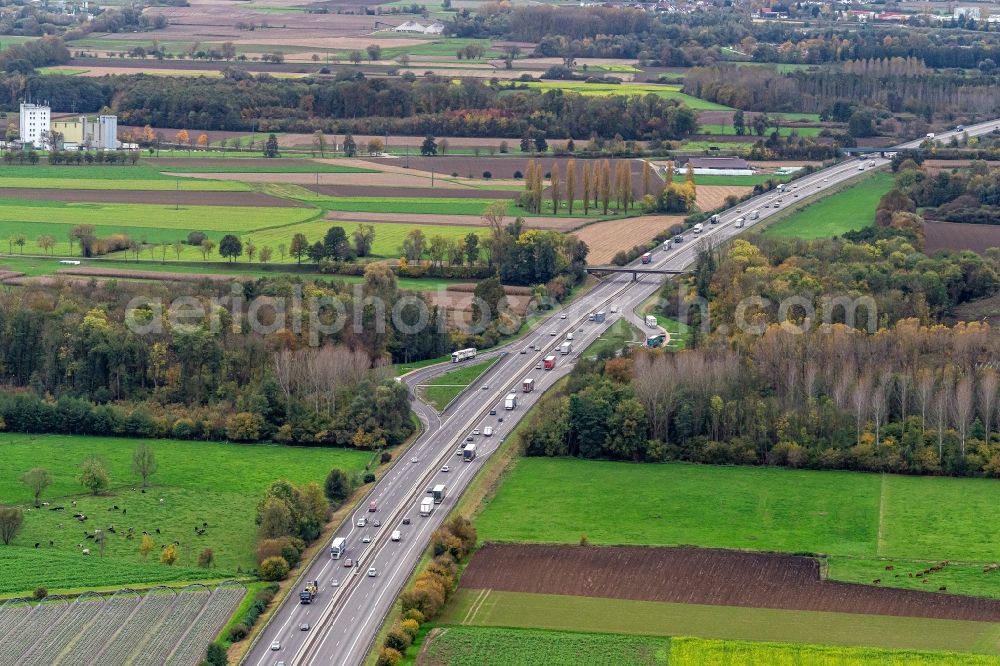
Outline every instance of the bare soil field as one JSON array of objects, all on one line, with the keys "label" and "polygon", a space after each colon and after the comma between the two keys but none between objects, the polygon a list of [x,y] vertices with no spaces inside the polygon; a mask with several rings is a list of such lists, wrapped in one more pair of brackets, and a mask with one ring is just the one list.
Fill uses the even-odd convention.
[{"label": "bare soil field", "polygon": [[638,244],[650,241],[659,233],[684,220],[683,216],[655,215],[594,223],[575,231],[573,235],[586,242],[590,250],[588,256],[588,263],[594,265],[608,265],[618,251],[627,250]]},{"label": "bare soil field", "polygon": [[308,204],[255,192],[168,191],[47,189],[33,188],[0,188],[0,198],[10,198],[23,200],[145,204],[168,205],[175,204],[209,206],[234,206],[298,208],[307,208]]},{"label": "bare soil field", "polygon": [[[923,162],[921,166],[926,170],[932,173],[937,173],[941,171],[950,171],[953,169],[959,169],[968,168],[971,164],[972,160],[952,160],[928,159]],[[1000,161],[986,161],[989,168],[994,169],[1000,166]]]},{"label": "bare soil field", "polygon": [[709,186],[703,185],[696,188],[696,204],[699,209],[703,211],[711,210],[722,206],[726,197],[732,195],[738,197],[750,192],[754,188],[743,186],[723,186],[713,185]]},{"label": "bare soil field", "polygon": [[929,253],[942,249],[971,250],[978,253],[982,253],[989,247],[1000,247],[1000,226],[980,224],[971,224],[933,221],[927,220],[924,225],[925,237],[925,251]]},{"label": "bare soil field", "polygon": [[191,282],[198,282],[202,280],[219,281],[231,281],[235,280],[250,281],[255,280],[253,276],[233,274],[206,274],[141,270],[101,268],[97,267],[60,268],[55,272],[60,275],[108,278],[117,278],[164,281]]},{"label": "bare soil field", "polygon": [[[470,156],[442,155],[431,157],[411,156],[408,160],[411,169],[418,169],[428,172],[432,170],[440,174],[457,173],[459,177],[470,176],[477,179],[485,171],[489,171],[493,179],[513,179],[516,171],[524,174],[529,161],[533,159],[543,167],[546,172],[550,171],[553,164],[558,164],[564,183],[566,162],[573,158],[553,157],[534,158],[519,154],[507,156]],[[633,173],[633,180],[641,187],[642,160],[628,160]],[[578,186],[577,191],[582,191],[582,175],[583,165],[593,161],[576,157]],[[400,165],[400,158],[385,158],[375,157],[364,160],[378,165],[393,164]],[[508,144],[512,152],[518,150],[518,140],[507,139]],[[610,160],[613,174],[619,160]],[[449,139],[449,143],[453,145],[461,139]],[[390,138],[390,142],[399,145],[395,138]]]},{"label": "bare soil field", "polygon": [[918,617],[996,622],[1000,621],[1000,600],[844,583],[821,580],[818,560],[797,556],[695,548],[669,548],[486,544],[473,557],[461,578],[461,586],[465,588],[667,602]]},{"label": "bare soil field", "polygon": [[[408,223],[424,226],[484,226],[481,216],[467,215],[445,215],[414,213],[391,213],[340,211],[331,211],[323,219],[350,222],[369,222]],[[586,218],[562,217],[525,217],[525,228],[544,229],[567,232],[578,228],[587,222]]]},{"label": "bare soil field", "polygon": [[[305,46],[332,43],[328,48],[363,48],[374,41],[357,44],[349,39],[350,46],[334,45],[340,37],[363,37],[374,32],[376,20],[396,25],[417,17],[412,15],[387,17],[346,14],[309,14],[302,12],[273,13],[256,11],[251,7],[240,7],[231,2],[223,5],[202,5],[183,7],[159,7],[148,10],[149,15],[166,15],[170,23],[165,29],[156,31],[155,38],[161,41],[179,40],[230,41],[246,44],[280,45],[300,43]],[[110,40],[135,38],[134,33],[123,32],[111,34],[105,33],[91,35]],[[237,22],[259,26],[255,31],[238,30]],[[381,38],[387,44],[398,40]],[[424,40],[411,40],[414,45]],[[267,28],[259,28],[266,23]]]}]

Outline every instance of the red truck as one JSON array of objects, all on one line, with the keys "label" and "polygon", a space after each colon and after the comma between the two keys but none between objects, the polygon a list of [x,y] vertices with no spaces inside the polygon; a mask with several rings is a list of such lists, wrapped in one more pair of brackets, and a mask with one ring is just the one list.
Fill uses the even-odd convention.
[{"label": "red truck", "polygon": [[550,370],[554,368],[556,361],[556,355],[549,355],[544,358],[543,362],[543,366],[545,370]]}]

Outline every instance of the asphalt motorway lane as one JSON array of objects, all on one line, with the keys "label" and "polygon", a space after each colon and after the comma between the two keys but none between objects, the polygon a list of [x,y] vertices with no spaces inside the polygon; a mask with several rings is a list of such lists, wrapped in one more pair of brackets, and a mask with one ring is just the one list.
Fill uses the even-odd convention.
[{"label": "asphalt motorway lane", "polygon": [[[647,329],[634,309],[658,289],[663,276],[641,274],[633,283],[631,274],[614,274],[564,309],[556,311],[527,336],[493,353],[502,357],[477,384],[466,389],[442,416],[418,401],[412,402],[425,431],[357,506],[350,519],[333,536],[347,538],[346,558],[354,559],[354,567],[344,568],[344,559],[334,560],[324,552],[308,569],[251,648],[242,663],[257,666],[316,664],[351,666],[363,664],[382,623],[427,546],[431,533],[443,520],[480,467],[544,391],[570,371],[578,355],[618,318],[625,316],[642,331]],[[867,157],[864,161],[849,160],[793,181],[782,192],[770,191],[721,214],[718,224],[705,223],[702,235],[686,232],[683,244],[667,243],[656,249],[650,265],[632,264],[636,268],[683,270],[693,265],[701,243],[720,243],[767,219],[784,207],[800,200],[814,199],[873,168],[886,166],[888,159]],[[479,455],[470,463],[455,454],[475,427],[494,426],[493,437],[473,436]],[[417,506],[435,484],[446,484],[447,495],[428,517],[419,517]],[[410,388],[452,368],[450,364],[417,370],[404,378]],[[312,604],[299,604],[298,589],[308,580],[319,580],[319,594]],[[1000,128],[1000,120],[966,127],[971,137]],[[560,356],[558,349],[568,333],[574,333],[573,352]],[[548,354],[556,355],[556,367],[548,372],[535,368]],[[512,390],[519,398],[516,409],[504,410],[504,396]],[[530,376],[535,379],[535,392],[526,394],[521,391],[522,381]],[[602,323],[588,321],[589,313],[605,309],[608,318]],[[935,141],[947,141],[955,132],[938,134]],[[398,528],[402,539],[395,543],[388,536]],[[528,346],[541,348],[522,355],[519,351]],[[356,524],[361,517],[370,519],[364,528]],[[371,500],[378,504],[375,512],[367,511]],[[897,148],[916,148],[921,140]],[[375,568],[376,576],[366,575],[369,568]],[[279,649],[271,650],[272,641],[278,641]],[[739,218],[745,219],[742,228],[735,225]],[[376,528],[371,522],[377,518],[382,524]],[[749,219],[757,211],[758,220]]]}]

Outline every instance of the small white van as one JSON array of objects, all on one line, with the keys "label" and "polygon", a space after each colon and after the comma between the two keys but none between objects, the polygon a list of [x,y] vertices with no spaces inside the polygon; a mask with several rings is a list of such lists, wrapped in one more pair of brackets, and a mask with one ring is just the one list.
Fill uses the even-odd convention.
[{"label": "small white van", "polygon": [[391,536],[391,540],[395,542],[396,542],[400,541],[401,537],[401,532],[398,530],[396,530],[392,532]]}]

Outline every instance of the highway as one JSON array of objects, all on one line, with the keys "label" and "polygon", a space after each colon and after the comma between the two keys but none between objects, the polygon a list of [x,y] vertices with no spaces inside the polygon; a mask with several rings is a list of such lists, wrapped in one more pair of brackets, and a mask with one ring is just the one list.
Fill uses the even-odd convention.
[{"label": "highway", "polygon": [[[432,531],[440,524],[483,463],[544,391],[572,369],[576,356],[622,315],[642,331],[649,331],[634,309],[660,288],[661,276],[641,276],[634,283],[629,274],[613,274],[567,307],[555,311],[524,337],[493,353],[501,357],[476,384],[465,390],[441,416],[418,400],[411,403],[425,429],[406,453],[400,457],[364,498],[333,536],[347,539],[346,557],[355,561],[351,568],[323,553],[313,563],[255,641],[242,663],[257,666],[324,664],[351,666],[363,664],[381,625],[426,548]],[[791,182],[783,192],[770,191],[721,214],[718,224],[705,223],[701,236],[687,231],[681,244],[670,243],[655,250],[650,267],[684,271],[694,263],[701,242],[721,243],[803,199],[820,197],[866,170],[887,166],[888,159],[867,157],[864,161],[848,160]],[[417,506],[435,484],[447,485],[447,496],[428,517],[419,517]],[[494,427],[493,437],[473,436],[479,455],[470,463],[455,454],[475,428]],[[417,370],[403,378],[410,388],[455,366],[445,364]],[[312,604],[299,604],[298,590],[306,580],[319,580],[319,595]],[[1000,120],[964,128],[972,137],[1000,128]],[[568,333],[573,333],[573,352],[560,356],[558,349]],[[504,410],[504,396],[514,390],[519,401],[515,410]],[[548,354],[556,354],[556,367],[549,371],[536,368]],[[535,392],[525,394],[520,391],[524,378],[535,378]],[[588,315],[599,310],[608,312],[604,323],[589,322]],[[390,540],[391,532],[398,529],[403,537],[398,542]],[[918,140],[893,149],[915,148],[922,142]],[[936,141],[948,141],[953,132],[937,135]],[[358,527],[358,518],[369,518],[367,526]],[[368,512],[370,501],[378,503],[376,512]],[[372,577],[365,573],[371,566],[378,574]],[[742,217],[746,223],[738,229],[735,222]],[[281,648],[272,651],[271,645],[276,639]],[[755,210],[759,219],[750,219]],[[309,630],[299,629],[306,622]]]}]

